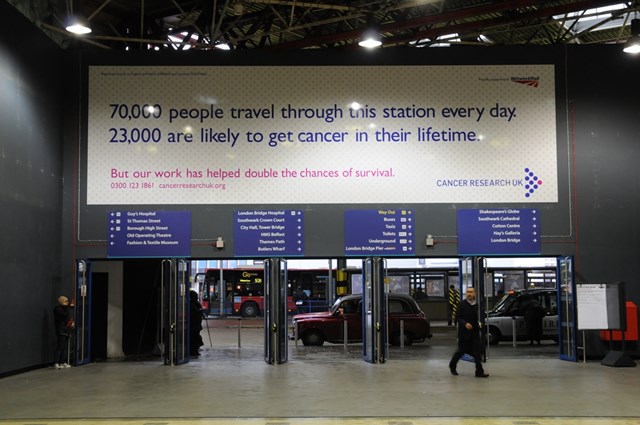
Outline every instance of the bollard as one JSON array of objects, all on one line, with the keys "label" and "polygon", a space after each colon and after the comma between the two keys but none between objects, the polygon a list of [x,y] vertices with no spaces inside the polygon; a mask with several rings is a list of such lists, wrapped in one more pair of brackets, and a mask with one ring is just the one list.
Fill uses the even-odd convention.
[{"label": "bollard", "polygon": [[345,316],[343,324],[344,346],[344,351],[347,352],[348,350],[348,323]]},{"label": "bollard", "polygon": [[242,318],[238,318],[238,328],[237,326],[238,332],[238,348],[241,348],[241,322]]},{"label": "bollard", "polygon": [[514,317],[512,317],[512,346],[515,347],[517,346],[517,337],[516,322],[516,318]]},{"label": "bollard", "polygon": [[405,344],[404,331],[404,320],[401,320],[400,323],[400,347],[403,348],[404,348]]},{"label": "bollard", "polygon": [[298,348],[298,338],[299,328],[297,320],[295,323],[294,331],[294,335],[295,347]]}]

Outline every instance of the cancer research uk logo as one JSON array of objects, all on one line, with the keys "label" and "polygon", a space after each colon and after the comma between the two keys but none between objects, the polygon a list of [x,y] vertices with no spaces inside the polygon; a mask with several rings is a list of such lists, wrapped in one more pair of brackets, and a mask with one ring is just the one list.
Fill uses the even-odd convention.
[{"label": "cancer research uk logo", "polygon": [[513,76],[509,79],[513,82],[531,87],[538,88],[539,84],[540,78],[539,76],[533,76],[523,77]]},{"label": "cancer research uk logo", "polygon": [[524,176],[525,183],[524,188],[526,189],[525,196],[527,198],[531,197],[540,187],[543,183],[541,179],[528,167],[524,169],[525,177]]}]

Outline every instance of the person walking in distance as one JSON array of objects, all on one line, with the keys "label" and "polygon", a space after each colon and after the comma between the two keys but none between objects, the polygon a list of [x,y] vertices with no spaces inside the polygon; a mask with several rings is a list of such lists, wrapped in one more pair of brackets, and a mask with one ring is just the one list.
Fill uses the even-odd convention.
[{"label": "person walking in distance", "polygon": [[534,345],[534,339],[540,346],[543,333],[543,319],[546,313],[544,309],[538,301],[533,298],[524,310],[524,319],[528,337],[530,341],[530,345]]},{"label": "person walking in distance", "polygon": [[476,300],[476,293],[473,287],[466,288],[465,299],[460,302],[457,309],[458,343],[457,348],[452,357],[449,364],[449,368],[452,375],[458,375],[457,368],[457,364],[461,357],[465,354],[473,356],[475,363],[475,376],[481,378],[486,378],[490,376],[485,372],[482,365],[482,344],[480,334],[480,327],[478,321],[478,306]]},{"label": "person walking in distance", "polygon": [[190,357],[198,357],[200,354],[199,350],[204,344],[201,334],[202,328],[202,320],[206,318],[203,313],[202,306],[198,300],[198,293],[192,290],[188,293],[190,297],[189,302],[189,345]]}]

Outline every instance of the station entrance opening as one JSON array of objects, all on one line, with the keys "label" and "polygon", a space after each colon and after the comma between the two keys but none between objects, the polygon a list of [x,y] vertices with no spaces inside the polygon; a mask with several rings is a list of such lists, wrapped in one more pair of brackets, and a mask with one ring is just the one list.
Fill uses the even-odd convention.
[{"label": "station entrance opening", "polygon": [[[467,287],[474,286],[478,295],[487,359],[517,356],[576,359],[571,259],[551,257],[501,258],[472,258],[355,259],[300,260],[296,259],[227,259],[223,260],[165,259],[136,259],[78,262],[76,315],[80,314],[75,356],[79,364],[111,358],[158,360],[173,365],[216,357],[216,351],[243,352],[243,357],[263,356],[267,363],[278,364],[304,357],[316,356],[320,359],[361,359],[376,363],[405,358],[445,358],[451,355],[456,344],[455,319],[452,315],[453,305],[461,300]],[[191,337],[189,329],[196,325],[188,315],[190,294],[195,296],[202,312],[200,351],[195,355],[189,348]],[[526,306],[533,303],[542,309],[542,334],[531,340],[525,317]],[[100,277],[96,282],[108,281],[109,290],[92,290],[92,276]],[[415,327],[422,326],[420,315],[429,323],[428,332]],[[93,312],[105,312],[108,318],[92,318]],[[95,340],[106,346],[96,348]]]}]

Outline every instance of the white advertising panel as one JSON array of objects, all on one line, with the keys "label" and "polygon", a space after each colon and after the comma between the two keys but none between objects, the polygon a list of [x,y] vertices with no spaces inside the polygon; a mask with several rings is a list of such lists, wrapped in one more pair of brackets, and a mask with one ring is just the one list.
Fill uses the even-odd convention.
[{"label": "white advertising panel", "polygon": [[89,72],[87,176],[87,204],[225,204],[458,203],[557,202],[557,178],[555,84],[554,65],[490,66],[339,66],[163,67],[91,66]]}]

